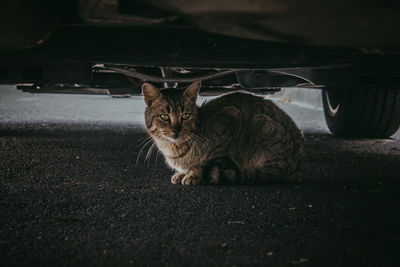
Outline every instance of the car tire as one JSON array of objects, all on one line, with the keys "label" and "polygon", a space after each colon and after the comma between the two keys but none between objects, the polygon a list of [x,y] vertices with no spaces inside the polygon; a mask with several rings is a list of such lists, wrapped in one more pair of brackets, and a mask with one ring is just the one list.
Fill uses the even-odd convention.
[{"label": "car tire", "polygon": [[389,137],[396,132],[400,124],[400,90],[393,90],[363,89],[358,89],[342,90],[322,89],[322,98],[325,117],[328,127],[334,136],[339,137],[348,137],[385,138]]}]

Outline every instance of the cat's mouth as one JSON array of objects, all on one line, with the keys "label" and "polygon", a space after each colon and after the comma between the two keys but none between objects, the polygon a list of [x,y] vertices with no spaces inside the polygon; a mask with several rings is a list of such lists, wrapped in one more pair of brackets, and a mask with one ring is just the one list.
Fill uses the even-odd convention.
[{"label": "cat's mouth", "polygon": [[181,134],[167,134],[169,135],[164,135],[165,139],[166,139],[171,142],[176,143],[182,140],[183,139]]}]

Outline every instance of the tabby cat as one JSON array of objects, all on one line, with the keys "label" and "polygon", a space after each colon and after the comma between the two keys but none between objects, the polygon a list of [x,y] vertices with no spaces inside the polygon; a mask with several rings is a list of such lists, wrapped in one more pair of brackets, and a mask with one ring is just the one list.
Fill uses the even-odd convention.
[{"label": "tabby cat", "polygon": [[171,177],[171,182],[175,184],[194,185],[201,183],[222,184],[244,184],[265,183],[298,178],[302,157],[303,135],[289,116],[270,101],[258,96],[241,91],[229,93],[205,103],[199,107],[195,103],[202,83],[198,80],[185,89],[164,89],[160,90],[148,83],[143,83],[142,90],[146,104],[145,119],[147,130],[166,160],[170,167],[178,171]]}]

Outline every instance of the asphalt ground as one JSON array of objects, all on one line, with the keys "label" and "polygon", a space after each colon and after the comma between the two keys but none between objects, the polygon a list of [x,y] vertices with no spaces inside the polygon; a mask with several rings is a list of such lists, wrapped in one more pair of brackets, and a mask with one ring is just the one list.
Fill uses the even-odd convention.
[{"label": "asphalt ground", "polygon": [[172,171],[168,169],[160,155],[153,154],[148,161],[144,161],[146,149],[139,155],[141,141],[147,137],[143,127],[143,98],[113,99],[105,96],[33,95],[20,93],[10,87],[0,87],[0,266],[7,266],[216,266],[268,265],[273,266],[399,266],[400,230],[400,194],[400,140],[397,133],[393,139],[377,140],[349,140],[332,138],[327,131],[321,111],[304,108],[289,104],[280,104],[295,120],[306,136],[304,180],[300,183],[285,183],[260,186],[182,186],[169,183]]}]

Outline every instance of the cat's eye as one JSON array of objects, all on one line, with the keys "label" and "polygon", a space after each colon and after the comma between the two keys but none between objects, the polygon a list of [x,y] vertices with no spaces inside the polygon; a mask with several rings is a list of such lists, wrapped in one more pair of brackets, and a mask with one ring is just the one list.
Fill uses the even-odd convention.
[{"label": "cat's eye", "polygon": [[161,114],[160,117],[162,120],[167,121],[169,120],[169,115],[163,114]]},{"label": "cat's eye", "polygon": [[185,120],[189,119],[190,118],[190,114],[188,113],[184,113],[186,114],[182,114],[182,119]]}]

